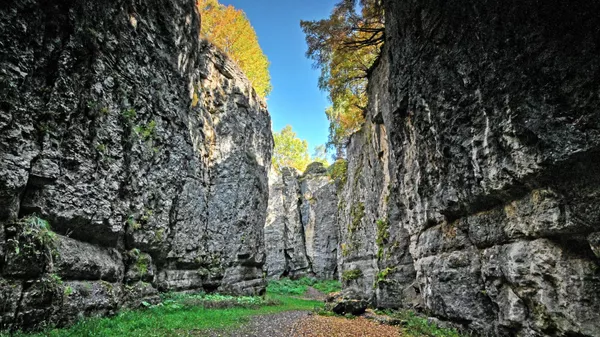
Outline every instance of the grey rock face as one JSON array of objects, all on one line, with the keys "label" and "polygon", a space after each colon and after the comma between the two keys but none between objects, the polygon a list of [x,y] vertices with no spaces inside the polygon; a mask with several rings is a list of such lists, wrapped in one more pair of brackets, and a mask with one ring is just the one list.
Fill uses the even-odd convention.
[{"label": "grey rock face", "polygon": [[351,290],[347,290],[345,291],[332,294],[327,297],[325,306],[326,310],[331,311],[339,315],[344,315],[348,314],[355,315],[362,315],[366,310],[368,306],[368,301],[359,298],[360,296],[356,294],[353,294]]},{"label": "grey rock face", "polygon": [[338,204],[336,185],[327,174],[326,170],[321,163],[312,163],[300,179],[300,189],[301,199],[300,214],[304,232],[306,252],[313,274],[320,279],[338,279],[337,267],[338,229],[337,221],[338,217],[337,202]]},{"label": "grey rock face", "polygon": [[265,238],[266,262],[265,266],[268,278],[277,278],[284,276],[296,278],[309,275],[311,270],[307,256],[304,235],[304,229],[302,225],[299,206],[300,202],[298,178],[298,172],[292,168],[282,168],[280,175],[271,170],[269,177],[269,201],[264,232]]},{"label": "grey rock face", "polygon": [[600,161],[600,95],[600,64],[597,56],[600,44],[597,34],[599,3],[578,1],[565,4],[557,1],[512,3],[451,1],[442,6],[436,1],[386,1],[386,48],[370,78],[367,123],[351,140],[348,151],[348,179],[341,198],[340,235],[340,265],[342,272],[360,268],[362,275],[345,283],[345,287],[354,289],[380,306],[417,306],[442,319],[458,322],[482,335],[507,336],[599,336],[600,330],[600,278],[598,274],[598,234],[600,221],[598,165]]},{"label": "grey rock face", "polygon": [[337,268],[338,227],[337,222],[337,194],[335,184],[327,175],[327,170],[319,163],[314,163],[309,166],[304,174],[299,176],[296,170],[291,168],[283,168],[280,175],[272,171],[269,177],[269,185],[270,189],[267,219],[264,230],[266,251],[267,252],[266,263],[267,277],[276,279],[285,276],[296,278],[304,276],[312,276],[322,279],[334,279],[338,277]]},{"label": "grey rock face", "polygon": [[[268,194],[267,173],[272,147],[269,113],[241,71],[214,47],[198,39],[199,20],[193,0],[154,0],[138,3],[117,4],[111,1],[67,1],[47,3],[25,0],[11,0],[0,8],[0,236],[0,295],[3,300],[0,329],[22,326],[30,329],[47,324],[68,324],[79,314],[106,314],[124,305],[133,306],[142,299],[156,299],[156,290],[213,290],[247,294],[263,292],[262,266],[265,260],[263,230]],[[31,226],[19,219],[39,219],[49,222],[50,228]]]}]

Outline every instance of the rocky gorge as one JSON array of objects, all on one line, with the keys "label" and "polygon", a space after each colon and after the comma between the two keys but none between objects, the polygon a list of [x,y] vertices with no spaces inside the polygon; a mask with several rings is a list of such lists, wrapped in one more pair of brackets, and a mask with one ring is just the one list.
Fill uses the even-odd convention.
[{"label": "rocky gorge", "polygon": [[[338,271],[347,293],[378,308],[414,308],[440,320],[455,323],[480,336],[600,336],[599,211],[600,117],[600,41],[599,2],[530,1],[506,3],[491,1],[384,1],[386,12],[386,44],[369,78],[369,105],[364,126],[351,137],[347,150],[347,173],[343,187],[338,194]],[[293,272],[306,270],[307,262],[290,259]],[[301,220],[289,228],[301,227]]]},{"label": "rocky gorge", "polygon": [[269,169],[273,144],[269,111],[236,65],[209,43],[198,39],[199,18],[193,0],[61,1],[10,0],[0,11],[0,304],[0,330],[70,324],[81,316],[104,315],[157,300],[159,292],[200,290],[239,294],[262,294],[267,279],[310,277],[342,280],[346,293],[379,308],[408,308],[457,325],[479,336],[600,336],[600,1],[584,1],[384,0],[386,42],[380,57],[370,72],[365,125],[349,139],[343,179],[334,179],[322,164],[311,164],[304,173],[286,167],[277,173]]}]

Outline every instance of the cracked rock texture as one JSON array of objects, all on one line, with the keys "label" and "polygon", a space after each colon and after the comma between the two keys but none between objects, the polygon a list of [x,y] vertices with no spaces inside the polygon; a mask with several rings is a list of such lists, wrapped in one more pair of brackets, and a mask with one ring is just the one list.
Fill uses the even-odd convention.
[{"label": "cracked rock texture", "polygon": [[283,168],[279,174],[273,170],[269,176],[269,203],[264,231],[266,251],[266,262],[265,266],[268,278],[277,279],[281,277],[299,278],[305,276],[315,277],[321,279],[338,279],[337,252],[338,247],[337,196],[336,183],[328,176],[327,171],[321,163],[312,163],[301,176],[294,168]]},{"label": "cracked rock texture", "polygon": [[198,39],[199,19],[193,0],[57,1],[7,0],[0,10],[0,209],[0,319],[0,329],[27,328],[69,324],[79,315],[109,314],[124,306],[134,307],[142,301],[157,301],[157,291],[205,290],[247,294],[263,292],[262,266],[265,260],[263,231],[268,195],[268,171],[272,147],[270,118],[265,106],[241,71],[214,47]]},{"label": "cracked rock texture", "polygon": [[348,150],[348,178],[340,199],[340,266],[346,287],[382,307],[414,306],[438,318],[458,323],[482,336],[600,336],[600,234],[600,57],[600,3],[596,1],[445,1],[386,1],[386,47],[369,80],[370,103],[365,126],[352,137]]}]

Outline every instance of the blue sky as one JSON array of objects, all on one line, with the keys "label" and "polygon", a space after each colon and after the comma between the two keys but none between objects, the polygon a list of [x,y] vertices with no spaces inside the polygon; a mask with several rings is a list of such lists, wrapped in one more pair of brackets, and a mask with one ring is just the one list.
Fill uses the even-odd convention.
[{"label": "blue sky", "polygon": [[324,112],[326,107],[330,105],[325,92],[321,92],[318,87],[319,70],[312,68],[312,61],[305,57],[306,47],[304,36],[299,24],[300,20],[313,20],[328,17],[337,0],[220,0],[221,4],[229,5],[244,10],[257,33],[260,45],[270,61],[270,72],[273,89],[267,101],[272,120],[273,130],[278,131],[288,124],[292,126],[299,138],[306,139],[309,143],[309,149],[311,156],[315,146],[326,143],[328,132],[328,123]]}]

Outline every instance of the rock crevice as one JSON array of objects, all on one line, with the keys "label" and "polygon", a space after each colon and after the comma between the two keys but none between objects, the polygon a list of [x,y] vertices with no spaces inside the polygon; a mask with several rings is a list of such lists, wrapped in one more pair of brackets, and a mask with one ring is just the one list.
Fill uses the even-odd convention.
[{"label": "rock crevice", "polygon": [[294,168],[283,168],[280,173],[272,171],[269,178],[269,204],[264,231],[267,255],[265,265],[267,277],[275,279],[282,277],[298,278],[305,276],[315,277],[321,279],[338,279],[337,264],[338,234],[337,215],[337,206],[338,200],[335,182],[329,177],[326,169],[319,163],[312,163],[301,176]]}]

